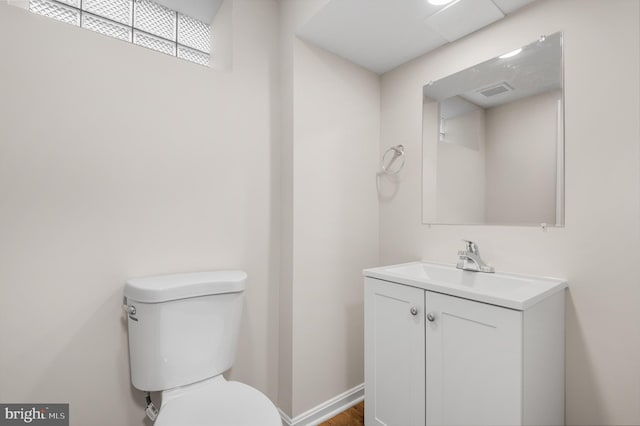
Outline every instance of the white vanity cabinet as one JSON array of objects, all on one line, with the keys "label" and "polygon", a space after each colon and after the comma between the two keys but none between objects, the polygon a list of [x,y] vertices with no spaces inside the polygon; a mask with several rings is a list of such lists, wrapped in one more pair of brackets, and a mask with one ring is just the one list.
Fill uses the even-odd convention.
[{"label": "white vanity cabinet", "polygon": [[[521,281],[519,276],[484,274],[453,270],[450,275],[437,279],[389,274],[378,268],[365,271],[365,425],[409,426],[414,425],[560,425],[564,423],[564,290],[566,283],[561,280],[539,279],[535,281]],[[516,291],[510,300],[502,301],[492,291],[503,286]],[[415,262],[411,265],[447,268],[452,267]],[[525,285],[531,284],[538,289],[533,291]],[[504,276],[508,279],[496,284]]]}]

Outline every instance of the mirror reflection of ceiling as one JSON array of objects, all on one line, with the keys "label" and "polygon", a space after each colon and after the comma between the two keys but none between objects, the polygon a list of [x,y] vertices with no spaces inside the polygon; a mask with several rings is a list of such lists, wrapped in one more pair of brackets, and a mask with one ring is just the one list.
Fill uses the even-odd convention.
[{"label": "mirror reflection of ceiling", "polygon": [[450,118],[466,113],[475,108],[491,108],[548,91],[562,89],[562,46],[561,33],[555,33],[523,47],[511,56],[507,54],[494,58],[431,83],[424,86],[423,91],[426,98],[441,102],[441,110],[443,118]]},{"label": "mirror reflection of ceiling", "polygon": [[224,0],[153,0],[159,4],[208,24],[212,23],[215,16],[223,1]]},{"label": "mirror reflection of ceiling", "polygon": [[535,0],[458,0],[443,6],[432,5],[426,0],[329,0],[325,6],[297,31],[297,35],[304,40],[316,45],[379,74],[386,72],[408,61],[473,32],[501,19]]}]

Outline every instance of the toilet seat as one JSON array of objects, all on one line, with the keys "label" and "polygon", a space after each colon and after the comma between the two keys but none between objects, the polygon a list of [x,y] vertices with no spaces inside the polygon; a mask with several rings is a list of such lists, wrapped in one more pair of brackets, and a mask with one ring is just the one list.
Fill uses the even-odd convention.
[{"label": "toilet seat", "polygon": [[278,411],[271,401],[258,390],[238,382],[226,381],[221,375],[204,381],[183,387],[162,392],[162,405],[159,411],[159,415],[153,426],[281,426],[282,422]]}]

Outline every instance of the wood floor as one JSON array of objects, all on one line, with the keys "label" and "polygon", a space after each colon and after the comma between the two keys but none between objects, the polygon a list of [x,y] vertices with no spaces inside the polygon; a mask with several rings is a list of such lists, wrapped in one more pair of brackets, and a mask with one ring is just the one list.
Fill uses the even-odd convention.
[{"label": "wood floor", "polygon": [[353,407],[322,423],[318,426],[364,426],[364,402],[361,402]]}]

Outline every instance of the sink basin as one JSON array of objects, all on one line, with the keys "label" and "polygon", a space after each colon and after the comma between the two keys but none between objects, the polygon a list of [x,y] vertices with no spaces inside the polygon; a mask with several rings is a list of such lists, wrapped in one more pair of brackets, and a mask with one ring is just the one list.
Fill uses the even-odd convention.
[{"label": "sink basin", "polygon": [[484,273],[461,270],[452,265],[422,262],[412,262],[403,264],[373,268],[364,270],[365,276],[412,286],[428,290],[492,304],[518,310],[525,310],[547,297],[566,288],[567,284],[566,280],[554,278],[540,277],[497,272],[493,273]]}]

